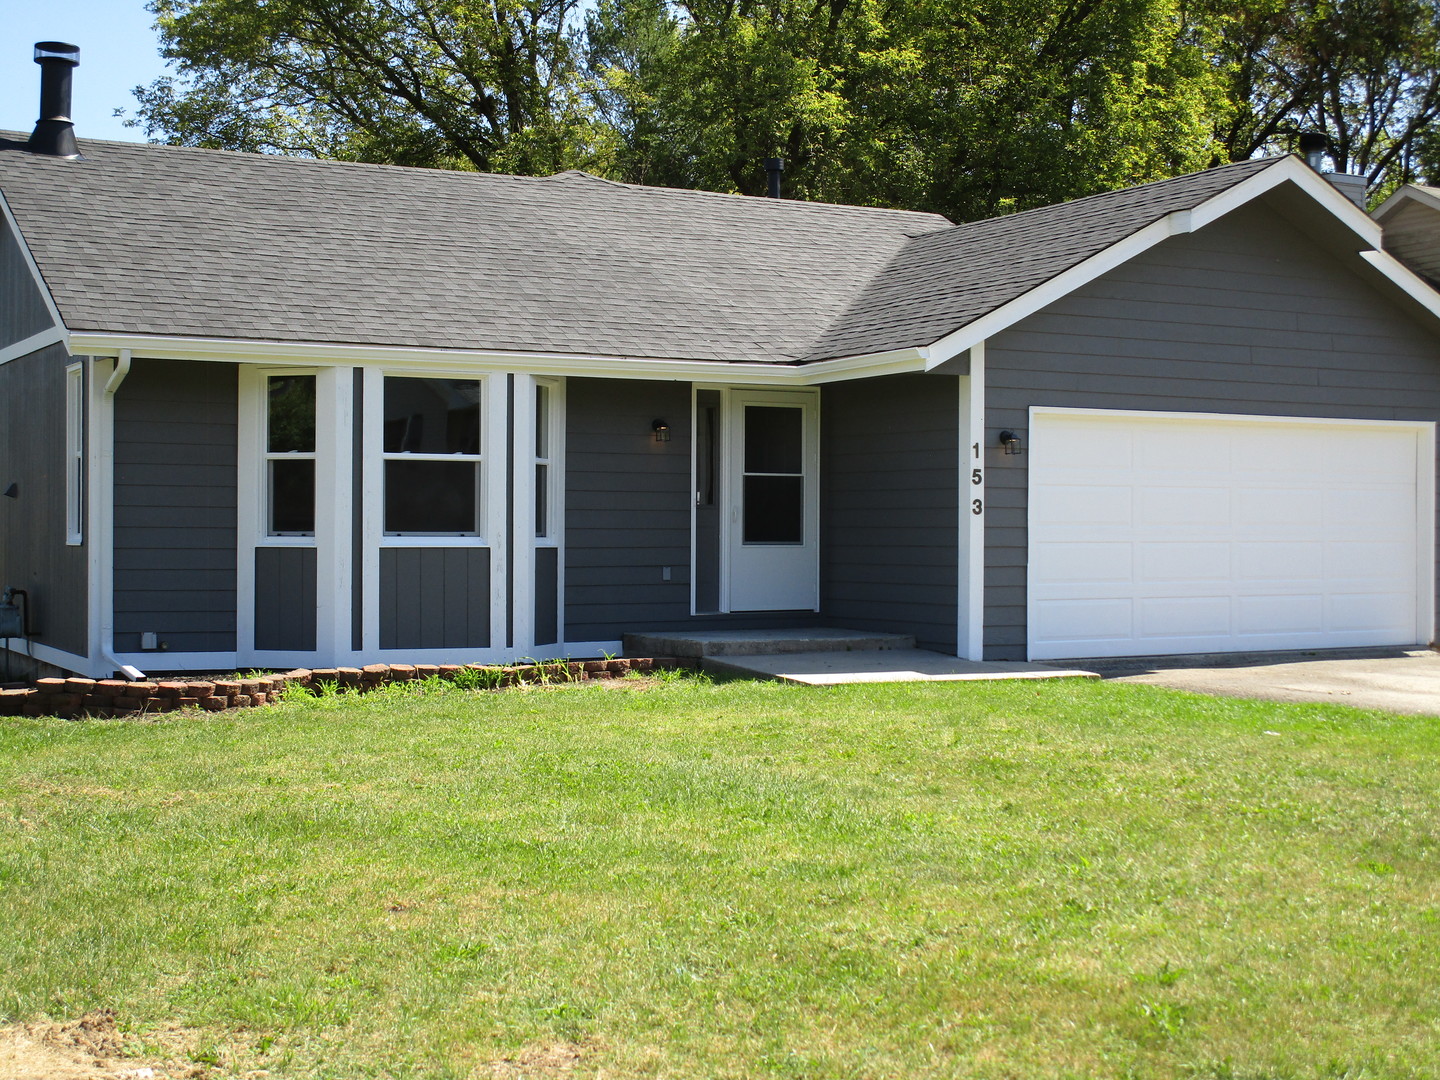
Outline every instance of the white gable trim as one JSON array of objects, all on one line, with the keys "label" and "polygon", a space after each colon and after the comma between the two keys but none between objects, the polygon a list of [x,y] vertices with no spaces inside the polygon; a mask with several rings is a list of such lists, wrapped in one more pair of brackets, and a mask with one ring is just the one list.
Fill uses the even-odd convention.
[{"label": "white gable trim", "polygon": [[57,342],[65,343],[67,335],[62,327],[56,326],[15,343],[0,350],[0,365],[25,356]]},{"label": "white gable trim", "polygon": [[55,327],[63,329],[64,323],[54,299],[13,214],[1,191],[0,194],[0,211],[13,235],[34,281],[40,292]]},{"label": "white gable trim", "polygon": [[1351,230],[1367,249],[1381,248],[1382,227],[1296,156],[1281,160],[1192,209],[1173,212],[1077,264],[1026,293],[935,342],[929,349],[926,371],[935,368],[1146,251],[1170,237],[1193,232],[1221,218],[1285,182],[1292,182],[1334,215],[1339,222]]},{"label": "white gable trim", "polygon": [[925,370],[927,350],[915,348],[801,364],[760,363],[450,349],[349,345],[74,331],[68,336],[72,350],[107,357],[129,349],[136,357],[221,362],[258,362],[326,366],[338,363],[398,367],[419,371],[431,367],[454,373],[456,368],[507,371],[522,370],[535,375],[695,381],[723,380],[729,385],[810,386],[830,382]]},{"label": "white gable trim", "polygon": [[1440,319],[1440,293],[1424,279],[1404,265],[1394,256],[1384,250],[1369,250],[1359,252],[1359,257],[1395,284],[1432,314]]}]

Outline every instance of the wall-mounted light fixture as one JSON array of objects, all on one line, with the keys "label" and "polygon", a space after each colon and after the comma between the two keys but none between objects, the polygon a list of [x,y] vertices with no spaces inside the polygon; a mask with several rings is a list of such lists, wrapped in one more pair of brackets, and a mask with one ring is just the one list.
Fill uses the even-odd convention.
[{"label": "wall-mounted light fixture", "polygon": [[665,420],[658,418],[652,421],[651,427],[656,442],[666,442],[670,441],[670,430],[669,426]]},{"label": "wall-mounted light fixture", "polygon": [[999,434],[999,441],[1003,448],[1006,455],[1016,455],[1024,453],[1023,445],[1018,434],[1011,430],[1002,430]]}]

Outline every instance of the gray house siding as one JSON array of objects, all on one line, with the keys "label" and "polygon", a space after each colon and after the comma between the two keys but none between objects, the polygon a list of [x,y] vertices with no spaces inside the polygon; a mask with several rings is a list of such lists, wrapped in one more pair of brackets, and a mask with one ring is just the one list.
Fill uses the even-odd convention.
[{"label": "gray house siding", "polygon": [[141,632],[154,631],[169,652],[233,651],[236,647],[237,370],[234,365],[137,359],[115,397],[115,643],[119,652],[139,651]]},{"label": "gray house siding", "polygon": [[[690,616],[691,390],[689,383],[578,378],[568,380],[566,394],[565,639],[572,642],[614,640],[631,631],[737,626],[760,628],[812,624],[819,621],[813,612],[794,612]],[[657,444],[650,425],[655,418],[666,419],[672,441]],[[671,580],[664,580],[664,567],[670,567]]]},{"label": "gray house siding", "polygon": [[476,547],[436,548],[391,548],[379,551],[380,648],[385,649],[478,648],[490,646],[490,613],[491,565],[489,548]]},{"label": "gray house siding", "polygon": [[54,324],[43,296],[26,262],[19,242],[7,223],[0,219],[0,347],[8,346],[51,328]]},{"label": "gray house siding", "polygon": [[1194,234],[1171,239],[993,338],[987,348],[986,658],[1022,659],[1026,649],[1027,456],[1003,456],[996,443],[999,430],[1013,428],[1028,442],[1028,408],[1042,406],[1393,420],[1440,420],[1440,339],[1411,312],[1382,295],[1267,206],[1252,203]]},{"label": "gray house siding", "polygon": [[916,636],[921,646],[953,653],[956,647],[958,551],[958,380],[950,375],[915,375],[833,384],[822,389],[822,478],[821,589],[823,613],[829,623]]},{"label": "gray house siding", "polygon": [[65,395],[66,365],[72,361],[61,344],[55,344],[0,366],[0,491],[15,483],[16,498],[0,496],[0,588],[11,586],[27,590],[38,643],[83,656],[88,652],[87,563],[86,545],[72,546],[66,544]]},{"label": "gray house siding", "polygon": [[1411,201],[1385,217],[1383,247],[1417,272],[1434,282],[1440,282],[1440,211]]}]

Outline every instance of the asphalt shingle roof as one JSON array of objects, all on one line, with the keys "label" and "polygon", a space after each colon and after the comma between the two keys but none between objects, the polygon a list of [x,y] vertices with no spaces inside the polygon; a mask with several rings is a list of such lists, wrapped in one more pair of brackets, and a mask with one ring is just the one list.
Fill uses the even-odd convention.
[{"label": "asphalt shingle roof", "polygon": [[1175,209],[1189,208],[1281,159],[1250,162],[961,227],[937,215],[624,185],[577,173],[534,178],[352,164],[116,142],[82,141],[83,161],[71,162],[0,148],[0,186],[70,329],[143,334],[731,361],[795,362],[926,345]]}]

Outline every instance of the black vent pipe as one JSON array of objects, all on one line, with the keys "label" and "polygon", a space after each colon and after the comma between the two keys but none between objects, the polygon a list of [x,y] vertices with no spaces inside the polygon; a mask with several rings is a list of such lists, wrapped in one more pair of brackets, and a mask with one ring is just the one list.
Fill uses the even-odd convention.
[{"label": "black vent pipe", "polygon": [[43,41],[34,45],[34,61],[42,67],[40,117],[28,142],[28,148],[34,153],[73,159],[79,157],[71,116],[73,70],[78,64],[79,48],[65,42]]},{"label": "black vent pipe", "polygon": [[783,158],[770,158],[764,160],[768,179],[768,197],[776,199],[781,198],[781,175],[784,169],[785,163]]}]

